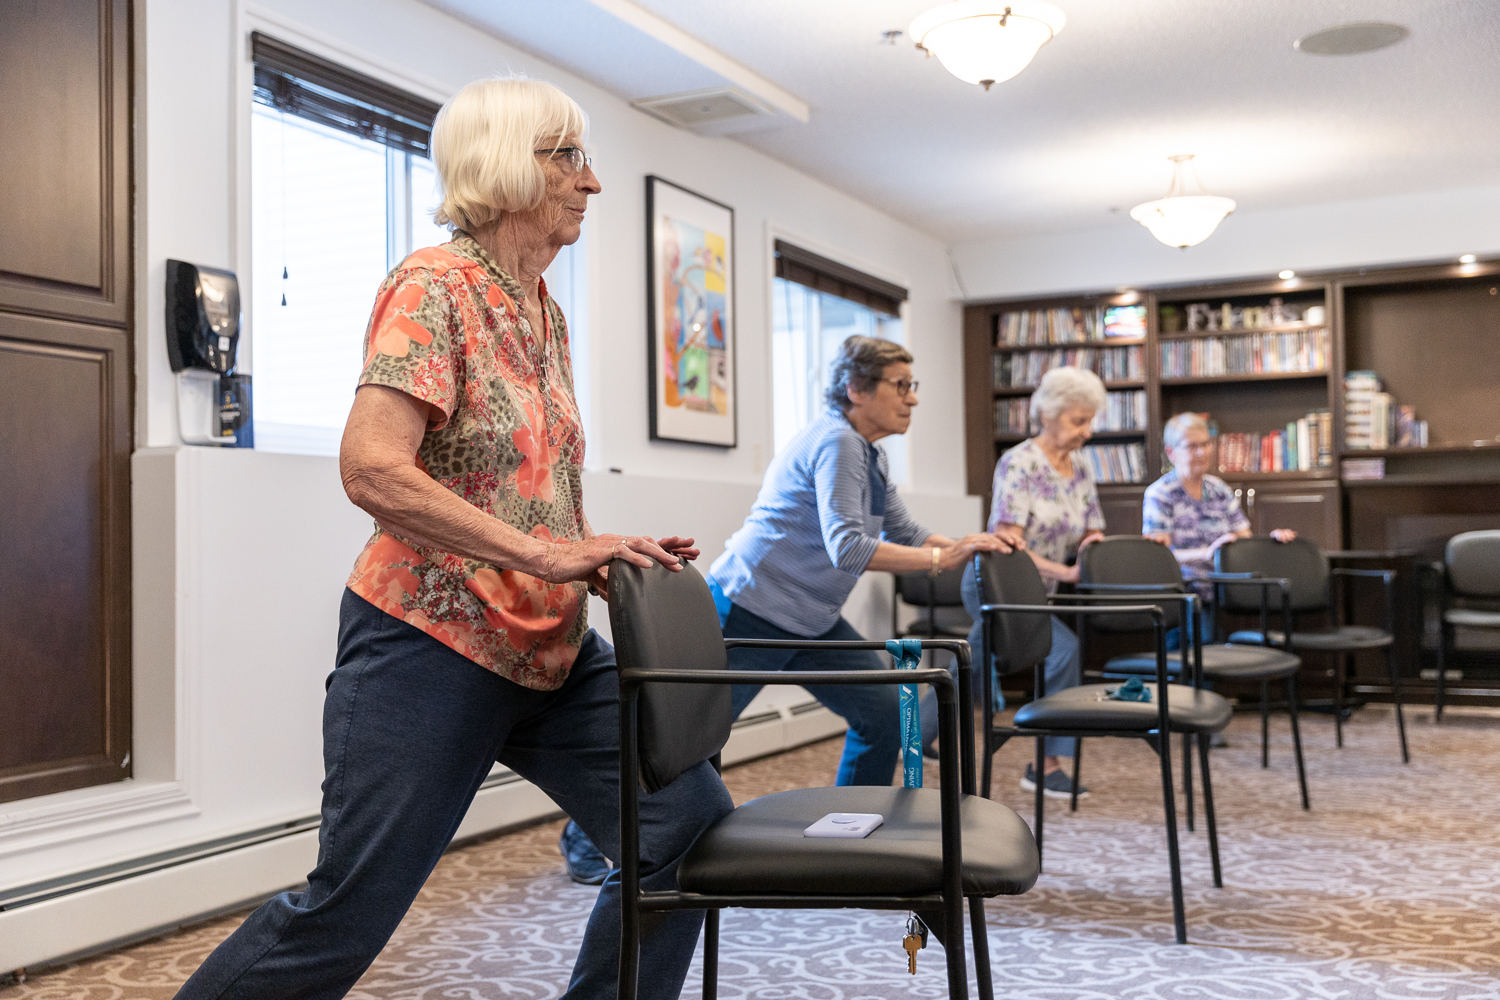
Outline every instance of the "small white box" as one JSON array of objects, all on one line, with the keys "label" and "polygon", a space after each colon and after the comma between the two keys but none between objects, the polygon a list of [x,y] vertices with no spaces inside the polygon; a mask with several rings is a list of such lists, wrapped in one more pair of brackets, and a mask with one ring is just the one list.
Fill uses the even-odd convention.
[{"label": "small white box", "polygon": [[829,813],[804,830],[804,837],[821,838],[836,838],[859,839],[866,837],[883,823],[882,814]]}]

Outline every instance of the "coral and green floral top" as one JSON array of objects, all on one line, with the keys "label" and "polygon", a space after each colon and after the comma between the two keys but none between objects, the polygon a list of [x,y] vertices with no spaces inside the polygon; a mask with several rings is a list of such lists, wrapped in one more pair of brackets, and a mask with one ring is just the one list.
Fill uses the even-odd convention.
[{"label": "coral and green floral top", "polygon": [[[389,274],[378,292],[365,340],[365,364],[359,383],[390,386],[430,404],[435,412],[415,456],[418,467],[464,500],[521,531],[553,542],[582,540],[585,530],[580,484],[585,445],[574,393],[565,318],[540,283],[545,329],[533,332],[520,306],[525,292],[475,241],[460,232],[453,242],[416,252]],[[348,586],[365,600],[420,629],[471,660],[529,689],[555,690],[563,684],[587,629],[585,584],[555,584],[417,543],[378,527],[355,564]]]}]

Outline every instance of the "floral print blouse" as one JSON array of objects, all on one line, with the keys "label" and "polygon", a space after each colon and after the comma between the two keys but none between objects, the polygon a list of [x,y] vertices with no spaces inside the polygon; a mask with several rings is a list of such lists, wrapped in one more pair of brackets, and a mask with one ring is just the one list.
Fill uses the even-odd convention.
[{"label": "floral print blouse", "polygon": [[[390,386],[429,404],[434,412],[416,456],[417,467],[479,509],[521,531],[553,542],[582,540],[586,533],[580,493],[584,440],[574,392],[565,318],[540,282],[545,327],[533,331],[520,305],[526,293],[472,238],[460,233],[453,242],[416,252],[389,274],[379,290],[366,335],[364,368],[359,383]],[[421,544],[377,526],[355,566],[347,585],[365,600],[420,629],[471,660],[529,689],[554,690],[563,685],[587,629],[585,584],[557,584]]]},{"label": "floral print blouse", "polygon": [[1027,546],[1033,552],[1051,561],[1065,563],[1076,555],[1080,541],[1091,531],[1103,531],[1105,524],[1095,485],[1084,462],[1076,457],[1072,460],[1073,476],[1066,479],[1055,470],[1033,437],[1004,453],[997,464],[993,485],[993,498],[988,527],[992,532],[999,523],[1012,523],[1022,527]]},{"label": "floral print blouse", "polygon": [[[1222,480],[1211,475],[1202,476],[1201,498],[1196,500],[1189,494],[1174,469],[1145,490],[1142,534],[1169,533],[1172,549],[1189,549],[1205,547],[1224,534],[1249,529],[1249,522],[1231,488]],[[1200,579],[1213,570],[1210,562],[1182,563],[1184,578]],[[1211,595],[1211,587],[1205,583],[1196,587],[1205,598]]]}]

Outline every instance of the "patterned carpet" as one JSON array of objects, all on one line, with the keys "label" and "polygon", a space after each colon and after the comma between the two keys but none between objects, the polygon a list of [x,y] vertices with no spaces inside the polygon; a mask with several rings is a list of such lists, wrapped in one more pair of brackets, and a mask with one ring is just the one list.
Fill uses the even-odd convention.
[{"label": "patterned carpet", "polygon": [[[1115,998],[1175,1000],[1476,1000],[1500,994],[1500,716],[1459,710],[1437,729],[1425,709],[1411,712],[1412,765],[1401,767],[1391,713],[1372,705],[1346,726],[1346,748],[1334,750],[1331,719],[1307,716],[1304,729],[1314,810],[1299,811],[1286,726],[1273,724],[1272,768],[1259,769],[1255,718],[1239,717],[1229,732],[1231,746],[1213,752],[1226,889],[1212,889],[1204,833],[1182,834],[1191,945],[1175,946],[1154,755],[1140,742],[1095,740],[1085,747],[1085,782],[1094,792],[1072,816],[1063,803],[1049,803],[1046,872],[1028,896],[990,901],[988,912],[997,997],[1036,1000]],[[350,996],[407,1000],[544,1000],[562,993],[594,892],[567,881],[554,846],[560,824],[553,823],[449,852],[389,946]],[[725,914],[720,993],[724,998],[818,1000],[946,996],[941,953],[936,944],[920,954],[918,976],[906,975],[900,914],[856,911],[731,911]],[[1,989],[4,1000],[165,1000],[239,919],[227,918]],[[840,746],[836,739],[732,770],[725,777],[737,799],[829,780]],[[1016,743],[997,757],[998,797],[1024,813],[1027,799],[1015,782],[1031,747]],[[684,996],[699,996],[696,966]]]}]

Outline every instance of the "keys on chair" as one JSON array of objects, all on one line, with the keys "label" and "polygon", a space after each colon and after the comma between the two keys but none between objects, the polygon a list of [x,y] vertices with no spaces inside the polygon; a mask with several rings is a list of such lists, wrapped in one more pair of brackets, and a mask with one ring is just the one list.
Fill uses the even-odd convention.
[{"label": "keys on chair", "polygon": [[908,970],[911,975],[916,975],[916,958],[917,952],[926,946],[926,928],[915,915],[910,915],[907,922],[906,929],[907,933],[903,940],[903,947],[908,955]]}]

